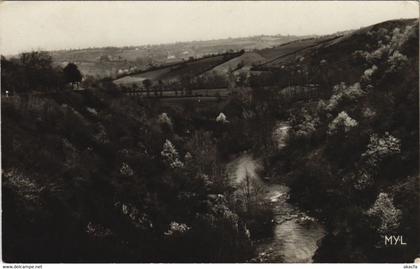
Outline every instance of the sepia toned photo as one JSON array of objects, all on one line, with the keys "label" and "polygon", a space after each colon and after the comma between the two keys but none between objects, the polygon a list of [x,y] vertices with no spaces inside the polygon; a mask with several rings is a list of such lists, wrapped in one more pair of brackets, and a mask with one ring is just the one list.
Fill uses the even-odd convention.
[{"label": "sepia toned photo", "polygon": [[365,263],[420,264],[419,109],[419,3],[415,1],[32,1],[1,1],[0,6],[1,101],[1,248],[3,268],[21,269],[13,264],[102,263]]}]

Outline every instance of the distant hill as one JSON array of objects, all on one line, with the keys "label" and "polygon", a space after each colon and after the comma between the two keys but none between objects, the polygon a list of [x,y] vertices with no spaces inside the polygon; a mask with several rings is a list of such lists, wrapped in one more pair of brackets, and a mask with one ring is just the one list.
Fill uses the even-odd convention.
[{"label": "distant hill", "polygon": [[[325,37],[307,38],[293,41],[268,48],[256,49],[242,53],[236,54],[234,53],[227,57],[221,57],[218,55],[197,59],[192,65],[188,64],[191,70],[196,70],[192,73],[185,73],[187,69],[184,68],[186,64],[182,62],[171,64],[169,68],[167,64],[159,68],[151,68],[150,71],[138,72],[134,72],[116,80],[114,82],[120,85],[128,85],[134,83],[140,82],[147,78],[153,80],[179,80],[182,76],[189,75],[187,76],[196,75],[209,76],[220,75],[228,77],[228,71],[239,72],[243,72],[247,73],[255,66],[262,66],[275,61],[285,56],[293,55],[297,52],[320,44],[321,43],[340,37],[341,36],[323,36]],[[201,68],[196,69],[197,65]]]},{"label": "distant hill", "polygon": [[89,75],[102,77],[107,76],[113,76],[124,72],[128,73],[135,69],[147,69],[152,65],[160,65],[178,62],[192,58],[200,58],[207,55],[224,53],[230,51],[238,51],[243,49],[247,51],[274,47],[294,40],[311,37],[312,36],[285,36],[281,35],[267,36],[263,35],[259,36],[199,41],[183,42],[167,44],[119,47],[90,48],[74,50],[67,50],[51,51],[55,64],[63,65],[69,62],[75,62],[85,75]]}]

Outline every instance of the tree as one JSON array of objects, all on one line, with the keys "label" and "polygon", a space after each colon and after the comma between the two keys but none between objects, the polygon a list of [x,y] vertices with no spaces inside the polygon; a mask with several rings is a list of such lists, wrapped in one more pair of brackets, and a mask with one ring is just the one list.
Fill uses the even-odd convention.
[{"label": "tree", "polygon": [[41,51],[35,51],[27,53],[22,53],[19,58],[19,60],[21,67],[21,71],[22,79],[24,83],[28,90],[37,90],[44,91],[57,86],[57,76],[56,71],[52,66],[52,58],[47,52]]},{"label": "tree", "polygon": [[23,83],[24,82],[18,79],[18,78],[21,72],[20,71],[20,67],[16,60],[17,59],[12,59],[8,60],[3,56],[1,56],[1,81],[2,85],[1,90],[3,95],[7,91],[12,93],[16,91],[21,91],[22,87],[21,83]]},{"label": "tree", "polygon": [[162,80],[159,80],[158,84],[159,82],[159,94],[162,98],[164,89],[164,84]]},{"label": "tree", "polygon": [[319,68],[321,73],[320,74],[320,80],[321,78],[320,84],[325,86],[329,86],[329,66],[327,60],[323,59],[320,61]]},{"label": "tree", "polygon": [[146,90],[147,94],[148,98],[150,94],[150,88],[152,84],[152,81],[150,79],[147,79],[143,80],[143,85]]},{"label": "tree", "polygon": [[216,118],[216,122],[225,123],[229,123],[229,120],[228,122],[227,118],[224,113],[221,112]]},{"label": "tree", "polygon": [[381,222],[379,227],[377,227],[378,232],[385,234],[391,232],[399,226],[402,213],[399,209],[395,207],[393,203],[393,199],[389,197],[387,193],[382,192],[378,196],[374,204],[367,212],[368,215],[374,216],[379,218]]},{"label": "tree", "polygon": [[132,169],[127,163],[123,162],[120,169],[120,173],[125,176],[131,176],[135,173],[134,172]]},{"label": "tree", "polygon": [[240,187],[241,193],[243,196],[245,202],[246,210],[248,213],[253,209],[251,208],[255,207],[262,198],[262,195],[264,191],[264,186],[258,182],[255,178],[249,174],[248,170],[247,170]]},{"label": "tree", "polygon": [[77,66],[73,63],[68,63],[66,67],[63,69],[64,77],[66,83],[70,83],[73,85],[75,82],[77,85],[81,82],[82,78],[82,75]]},{"label": "tree", "polygon": [[159,115],[158,120],[160,124],[164,124],[168,125],[172,127],[172,122],[171,120],[167,114],[168,113],[163,113]]},{"label": "tree", "polygon": [[161,127],[163,132],[166,133],[171,133],[173,130],[173,125],[172,121],[167,114],[168,113],[163,113],[158,116],[158,121]]}]

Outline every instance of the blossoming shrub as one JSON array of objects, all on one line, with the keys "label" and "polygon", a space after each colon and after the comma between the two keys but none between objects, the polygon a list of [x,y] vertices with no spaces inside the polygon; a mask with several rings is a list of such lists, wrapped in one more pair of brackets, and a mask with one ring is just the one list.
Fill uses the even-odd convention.
[{"label": "blossoming shrub", "polygon": [[378,67],[376,65],[372,65],[372,67],[369,67],[371,68],[365,70],[363,76],[362,75],[362,80],[366,81],[370,81],[372,79],[372,75],[378,70]]},{"label": "blossoming shrub", "polygon": [[330,98],[325,105],[325,110],[330,111],[330,112],[336,109],[339,105],[345,101],[349,102],[354,101],[366,95],[365,91],[361,89],[360,83],[356,83],[350,86],[345,86],[347,85],[343,82],[339,84],[334,86],[333,90],[333,94]]},{"label": "blossoming shrub", "polygon": [[188,225],[184,223],[179,223],[174,221],[170,223],[168,231],[164,233],[166,235],[164,236],[173,237],[178,237],[183,235],[186,233],[192,228],[188,226]]},{"label": "blossoming shrub", "polygon": [[161,124],[165,124],[169,126],[173,126],[172,121],[167,114],[168,113],[163,113],[161,114],[160,114],[158,118],[158,122]]},{"label": "blossoming shrub", "polygon": [[163,146],[163,150],[161,151],[161,155],[164,159],[165,162],[172,168],[182,168],[184,165],[179,159],[178,153],[171,141],[167,140],[166,140]]},{"label": "blossoming shrub", "polygon": [[378,232],[382,234],[388,234],[394,230],[399,227],[400,223],[401,214],[401,210],[396,208],[393,203],[393,199],[389,197],[387,193],[382,192],[378,196],[375,202],[371,208],[367,212],[368,215],[380,218],[380,226],[376,228]]},{"label": "blossoming shrub", "polygon": [[128,164],[124,162],[124,164],[123,162],[120,169],[120,173],[125,176],[133,176],[134,172],[132,169]]},{"label": "blossoming shrub", "polygon": [[406,56],[402,54],[398,51],[394,51],[392,55],[390,55],[388,59],[389,69],[390,72],[394,72],[399,71],[407,64],[408,60],[407,56]]},{"label": "blossoming shrub", "polygon": [[216,118],[216,122],[224,123],[228,123],[230,121],[228,121],[226,116],[225,114],[221,112]]},{"label": "blossoming shrub", "polygon": [[358,125],[358,122],[354,119],[349,116],[345,111],[341,111],[337,116],[328,126],[328,134],[334,134],[343,131],[346,133],[350,131],[350,130]]},{"label": "blossoming shrub", "polygon": [[376,134],[371,135],[369,145],[368,143],[367,150],[361,155],[371,167],[377,167],[380,161],[387,157],[400,153],[401,149],[401,143],[399,139],[393,136],[386,132],[385,135],[381,137]]}]

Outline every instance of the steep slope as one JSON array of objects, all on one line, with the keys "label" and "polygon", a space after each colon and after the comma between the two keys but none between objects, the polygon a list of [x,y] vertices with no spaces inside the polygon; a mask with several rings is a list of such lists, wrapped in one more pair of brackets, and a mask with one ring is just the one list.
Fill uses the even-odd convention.
[{"label": "steep slope", "polygon": [[[323,99],[307,99],[291,104],[284,104],[279,110],[291,125],[291,130],[288,145],[284,152],[272,158],[279,161],[270,164],[281,179],[286,178],[290,187],[290,199],[324,222],[328,232],[314,258],[318,262],[411,262],[418,256],[420,239],[418,235],[419,220],[418,216],[420,196],[418,191],[419,133],[419,83],[419,33],[418,20],[396,20],[382,23],[354,32],[311,49],[300,56],[304,60],[287,62],[289,68],[299,65],[303,70],[320,69],[324,75],[319,77],[319,89],[326,93]],[[391,247],[384,242],[384,236],[401,235],[408,245]]]},{"label": "steep slope", "polygon": [[[313,40],[309,40],[302,43],[302,45],[295,49],[290,48],[287,44],[278,48],[286,47],[283,53],[272,60],[270,60],[254,68],[255,71],[271,71],[276,72],[289,69],[292,72],[297,72],[308,73],[309,79],[319,82],[321,76],[329,81],[330,84],[335,84],[341,81],[355,82],[360,78],[367,66],[359,64],[358,51],[369,51],[380,55],[391,42],[398,42],[399,37],[407,26],[414,26],[418,23],[418,19],[408,19],[404,20],[393,20],[380,23],[354,31],[344,33],[343,35],[328,38],[326,37],[317,41]],[[299,44],[300,41],[295,41],[290,44]]]},{"label": "steep slope", "polygon": [[[158,103],[136,102],[101,84],[98,88],[77,92],[61,90],[51,94],[2,97],[2,190],[3,260],[9,262],[230,262],[240,262],[252,257],[253,249],[244,220],[225,197],[229,197],[232,188],[224,179],[224,165],[218,158],[218,146],[213,134],[203,128],[215,127],[215,111],[209,110],[210,119],[206,114],[200,115],[182,106],[166,106]],[[221,130],[221,136],[232,137]]]}]

